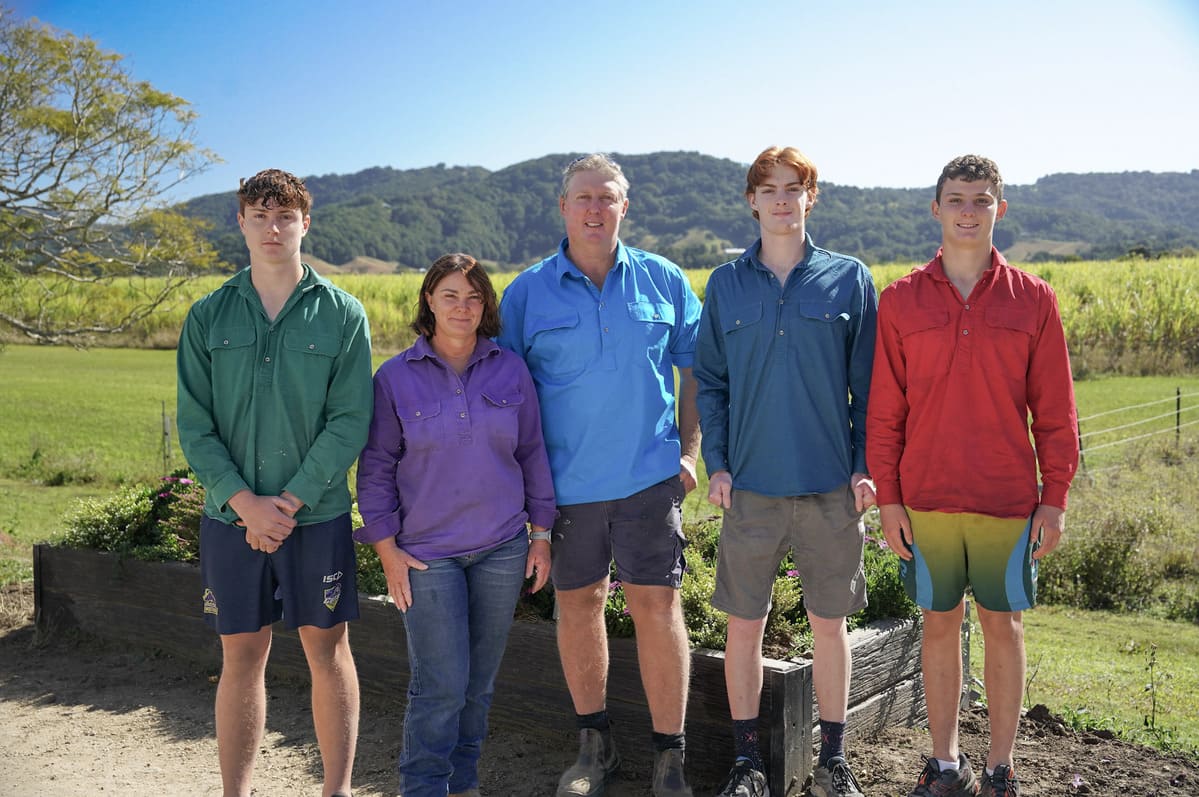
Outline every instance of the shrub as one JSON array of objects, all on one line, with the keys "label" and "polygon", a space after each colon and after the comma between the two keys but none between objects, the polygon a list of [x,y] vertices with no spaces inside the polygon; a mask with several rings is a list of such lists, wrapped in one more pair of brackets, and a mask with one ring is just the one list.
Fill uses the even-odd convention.
[{"label": "shrub", "polygon": [[63,541],[65,545],[113,552],[148,561],[194,561],[198,554],[199,524],[203,509],[204,491],[185,467],[153,484],[126,487],[107,498],[82,501],[66,520],[67,529]]},{"label": "shrub", "polygon": [[1114,609],[1143,610],[1159,584],[1161,576],[1141,554],[1142,541],[1159,529],[1160,516],[1152,506],[1109,507],[1096,517],[1074,522],[1065,540],[1056,552],[1041,560],[1038,576],[1040,599],[1048,603],[1062,603],[1086,609],[1110,610]]}]

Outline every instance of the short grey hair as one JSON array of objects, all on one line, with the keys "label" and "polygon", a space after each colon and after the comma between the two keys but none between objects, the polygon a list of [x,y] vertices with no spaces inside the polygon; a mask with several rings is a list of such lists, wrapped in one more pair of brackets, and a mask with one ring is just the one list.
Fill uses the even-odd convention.
[{"label": "short grey hair", "polygon": [[618,184],[623,198],[627,198],[629,189],[629,181],[625,176],[620,165],[605,153],[591,153],[577,158],[569,163],[563,170],[560,196],[565,199],[570,181],[575,174],[586,171],[596,171]]}]

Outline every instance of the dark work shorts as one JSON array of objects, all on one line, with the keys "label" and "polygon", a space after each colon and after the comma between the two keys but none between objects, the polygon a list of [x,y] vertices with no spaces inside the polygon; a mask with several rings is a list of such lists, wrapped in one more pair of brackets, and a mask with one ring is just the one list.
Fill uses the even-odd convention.
[{"label": "dark work shorts", "polygon": [[349,513],[329,521],[296,527],[276,552],[271,554],[253,550],[245,540],[245,529],[205,516],[201,522],[200,551],[203,613],[207,624],[222,635],[255,632],[281,619],[289,630],[307,626],[330,628],[359,616],[355,552]]},{"label": "dark work shorts", "polygon": [[680,587],[685,566],[681,508],[684,492],[681,480],[675,476],[623,499],[557,507],[560,513],[552,531],[552,580],[556,589],[569,590],[589,586],[607,577],[614,561],[618,579],[633,585]]}]

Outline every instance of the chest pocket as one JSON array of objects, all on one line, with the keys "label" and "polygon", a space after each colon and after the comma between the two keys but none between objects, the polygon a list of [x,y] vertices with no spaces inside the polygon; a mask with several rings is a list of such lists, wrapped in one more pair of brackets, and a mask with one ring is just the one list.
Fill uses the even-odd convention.
[{"label": "chest pocket", "polygon": [[519,409],[524,400],[521,394],[513,392],[484,392],[482,396],[484,400],[483,405],[486,412],[486,420],[487,432],[490,436],[512,441],[514,446],[519,437]]},{"label": "chest pocket", "polygon": [[633,329],[639,343],[643,340],[652,360],[656,360],[664,354],[675,322],[675,309],[672,304],[656,302],[637,301],[628,303],[629,318],[634,322]]},{"label": "chest pocket", "polygon": [[985,309],[984,318],[987,336],[987,353],[994,363],[993,372],[1004,375],[1015,384],[1023,385],[1033,350],[1038,327],[1036,313],[1030,309],[1015,307],[994,306]]},{"label": "chest pocket", "polygon": [[990,307],[985,310],[984,318],[987,326],[993,329],[1017,331],[1030,336],[1035,335],[1037,328],[1037,320],[1034,313],[1020,308],[1006,307]]},{"label": "chest pocket", "polygon": [[425,450],[441,446],[444,440],[443,427],[444,419],[442,418],[440,401],[416,405],[398,406],[397,413],[401,422],[406,450]]},{"label": "chest pocket", "polygon": [[901,338],[905,338],[923,332],[942,329],[949,324],[949,313],[944,310],[918,310],[899,316],[895,319],[895,326]]},{"label": "chest pocket", "polygon": [[562,311],[553,315],[537,316],[529,315],[526,324],[526,338],[529,342],[527,361],[530,371],[540,381],[565,381],[577,375],[598,356],[598,341],[589,342],[590,336],[579,334],[580,316],[576,311]]},{"label": "chest pocket", "polygon": [[834,303],[825,301],[810,301],[800,300],[799,305],[799,314],[803,319],[820,323],[832,323],[849,321],[849,313],[842,310]]},{"label": "chest pocket", "polygon": [[333,358],[340,353],[340,338],[331,335],[311,333],[305,330],[290,330],[285,333],[283,344],[286,351],[298,352],[320,357]]},{"label": "chest pocket", "polygon": [[761,302],[753,302],[736,307],[729,313],[722,315],[721,322],[721,329],[726,336],[742,330],[754,328],[762,320],[763,306]]},{"label": "chest pocket", "polygon": [[918,308],[896,318],[894,323],[902,342],[908,380],[909,384],[918,384],[948,372],[953,354],[952,335],[948,340],[950,319],[948,311],[941,309],[926,309]]},{"label": "chest pocket", "polygon": [[256,330],[252,327],[235,327],[210,330],[207,343],[207,348],[210,354],[219,351],[235,351],[242,350],[248,347],[252,347],[256,340]]}]

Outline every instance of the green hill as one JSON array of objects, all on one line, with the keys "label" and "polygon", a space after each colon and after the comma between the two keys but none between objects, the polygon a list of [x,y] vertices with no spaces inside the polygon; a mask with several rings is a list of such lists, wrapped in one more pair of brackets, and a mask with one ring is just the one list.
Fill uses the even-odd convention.
[{"label": "green hill", "polygon": [[[446,251],[464,251],[507,268],[520,268],[552,252],[563,235],[556,202],[561,168],[574,154],[552,154],[492,172],[484,168],[435,166],[404,171],[380,166],[353,174],[310,176],[305,180],[314,197],[314,223],[304,248],[316,258],[338,266],[359,257],[394,263],[398,269],[422,268]],[[1009,212],[996,231],[996,245],[1027,260],[1119,257],[1134,251],[1145,255],[1199,248],[1199,169],[1186,173],[1054,174],[1031,185],[1006,187]],[[756,227],[742,196],[746,165],[693,152],[660,152],[643,155],[615,155],[631,181],[630,210],[622,234],[627,243],[656,251],[689,268],[711,267],[729,258],[725,250],[744,247],[756,239]],[[926,260],[934,251],[940,233],[928,210],[934,189],[859,188],[822,181],[819,200],[808,223],[818,245],[862,258],[867,263]],[[212,222],[210,237],[227,263],[244,263],[244,245],[235,225],[236,196],[232,192],[199,197],[181,205],[183,212]]]}]

